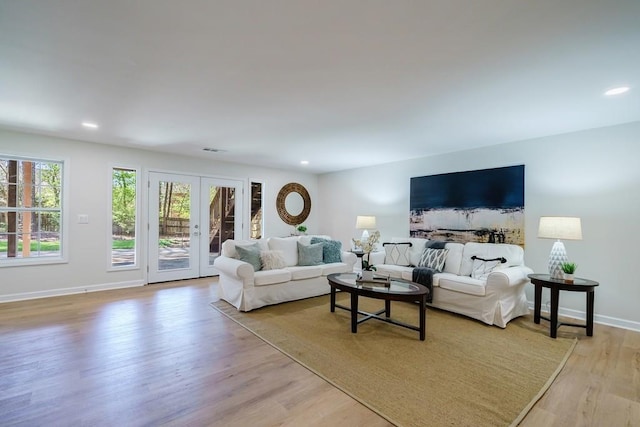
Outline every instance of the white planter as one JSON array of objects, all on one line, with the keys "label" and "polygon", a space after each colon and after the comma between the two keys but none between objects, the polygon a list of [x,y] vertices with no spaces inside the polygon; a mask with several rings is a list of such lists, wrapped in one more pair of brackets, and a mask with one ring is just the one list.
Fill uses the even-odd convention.
[{"label": "white planter", "polygon": [[565,283],[573,283],[574,281],[574,274],[571,274],[563,273]]},{"label": "white planter", "polygon": [[370,270],[363,270],[362,273],[362,279],[365,280],[373,280],[373,277],[374,271]]}]

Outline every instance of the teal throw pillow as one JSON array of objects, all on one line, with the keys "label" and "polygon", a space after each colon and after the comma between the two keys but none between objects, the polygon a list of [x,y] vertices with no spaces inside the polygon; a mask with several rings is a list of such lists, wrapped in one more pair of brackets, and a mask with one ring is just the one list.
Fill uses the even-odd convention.
[{"label": "teal throw pillow", "polygon": [[329,263],[337,263],[342,262],[341,256],[341,252],[342,244],[340,241],[332,240],[325,239],[316,237],[312,237],[311,244],[322,243],[323,245],[323,262],[328,264]]},{"label": "teal throw pillow", "polygon": [[323,244],[321,243],[306,245],[297,242],[298,252],[298,266],[314,266],[323,264]]},{"label": "teal throw pillow", "polygon": [[252,265],[255,271],[259,271],[262,269],[262,265],[260,257],[260,249],[257,243],[256,244],[244,246],[236,246],[236,251],[238,254],[240,260],[248,263]]}]

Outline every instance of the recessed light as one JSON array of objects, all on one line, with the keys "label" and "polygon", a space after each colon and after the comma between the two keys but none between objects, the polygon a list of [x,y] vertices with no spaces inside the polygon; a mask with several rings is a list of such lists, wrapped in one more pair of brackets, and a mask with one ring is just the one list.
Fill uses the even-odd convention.
[{"label": "recessed light", "polygon": [[300,160],[300,164],[304,165],[308,165],[309,163],[310,162],[306,160],[302,160],[301,162]]},{"label": "recessed light", "polygon": [[630,90],[630,88],[625,86],[621,87],[619,87],[610,89],[605,92],[604,95],[609,96],[621,94],[626,92]]},{"label": "recessed light", "polygon": [[83,126],[87,128],[97,129],[99,126],[97,124],[90,122],[83,122],[82,125]]}]

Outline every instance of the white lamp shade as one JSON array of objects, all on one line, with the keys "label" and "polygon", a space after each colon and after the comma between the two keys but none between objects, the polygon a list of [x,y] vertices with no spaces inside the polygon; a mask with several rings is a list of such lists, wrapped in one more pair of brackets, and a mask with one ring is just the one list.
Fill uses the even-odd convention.
[{"label": "white lamp shade", "polygon": [[542,216],[539,221],[538,237],[541,238],[559,239],[570,240],[582,240],[581,219],[577,217],[554,217]]},{"label": "white lamp shade", "polygon": [[372,229],[376,228],[376,217],[374,216],[357,216],[356,227],[356,229]]}]

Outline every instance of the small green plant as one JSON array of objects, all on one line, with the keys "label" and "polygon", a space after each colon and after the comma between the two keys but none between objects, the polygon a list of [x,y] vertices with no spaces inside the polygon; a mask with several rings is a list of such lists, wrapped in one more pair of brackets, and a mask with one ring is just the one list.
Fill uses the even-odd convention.
[{"label": "small green plant", "polygon": [[574,274],[577,268],[577,264],[576,264],[572,262],[565,262],[561,264],[561,267],[564,273],[567,274]]},{"label": "small green plant", "polygon": [[377,268],[367,260],[362,259],[362,269],[366,271],[377,271]]},{"label": "small green plant", "polygon": [[304,225],[298,225],[296,228],[297,231],[301,233],[305,233],[307,231],[307,227]]}]

